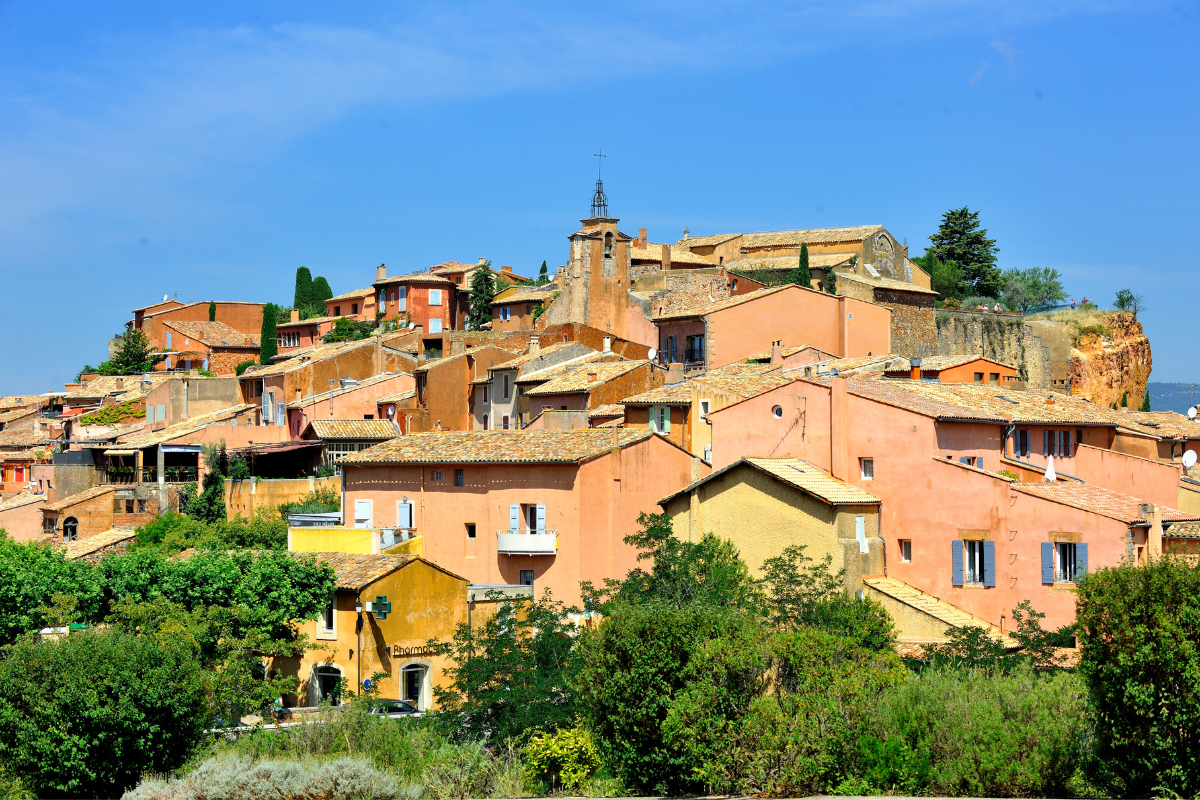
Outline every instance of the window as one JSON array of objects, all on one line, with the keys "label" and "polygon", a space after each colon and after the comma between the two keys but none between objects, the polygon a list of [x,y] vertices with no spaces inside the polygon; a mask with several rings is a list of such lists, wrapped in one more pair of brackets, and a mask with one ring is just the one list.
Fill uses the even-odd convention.
[{"label": "window", "polygon": [[509,415],[502,415],[502,430],[509,430]]},{"label": "window", "polygon": [[865,516],[855,516],[855,537],[859,544],[860,548],[860,553],[864,554],[869,552],[869,545],[866,537]]},{"label": "window", "polygon": [[665,355],[667,363],[677,363],[678,360],[677,355],[677,341],[676,336],[673,335],[666,337]]},{"label": "window", "polygon": [[313,677],[310,683],[310,705],[318,705],[324,700],[328,699],[331,705],[339,705],[343,678],[341,671],[337,666],[320,666],[313,669]]},{"label": "window", "polygon": [[489,402],[489,388],[486,384],[483,388],[482,397],[482,402],[486,404]]},{"label": "window", "polygon": [[386,290],[381,290],[379,294],[378,301],[381,310],[386,307],[387,297]]},{"label": "window", "polygon": [[510,390],[509,379],[510,377],[507,373],[503,375],[503,399],[510,399]]},{"label": "window", "polygon": [[466,523],[466,532],[467,538],[472,540],[476,538],[477,535],[476,530],[476,524],[472,523]]},{"label": "window", "polygon": [[874,476],[873,463],[873,458],[862,458],[860,462],[861,480],[873,480]]},{"label": "window", "polygon": [[1043,583],[1076,583],[1080,576],[1087,572],[1087,544],[1068,542],[1042,542],[1042,571]]},{"label": "window", "polygon": [[520,570],[520,584],[526,586],[533,586],[534,578],[534,570],[524,570]]},{"label": "window", "polygon": [[374,419],[374,415],[372,414],[365,414],[362,419],[370,420]]},{"label": "window", "polygon": [[488,426],[489,418],[488,414],[484,414],[482,420],[482,429],[486,431],[490,428]]},{"label": "window", "polygon": [[353,302],[352,307],[352,312],[350,312],[354,315],[358,315],[358,304]]},{"label": "window", "polygon": [[438,306],[442,305],[442,293],[440,289],[431,289],[429,292],[429,306]]},{"label": "window", "polygon": [[62,542],[72,542],[77,540],[78,522],[76,518],[72,517],[67,517],[63,523],[63,529]]},{"label": "window", "polygon": [[982,384],[983,382],[984,373],[980,372],[974,372],[974,383],[978,384]]},{"label": "window", "polygon": [[1000,377],[999,373],[989,373],[989,383],[992,385],[999,385],[999,378]]},{"label": "window", "polygon": [[397,311],[407,311],[407,286],[400,286],[398,292],[398,296],[393,294],[393,300],[397,300],[398,297],[398,304]]},{"label": "window", "polygon": [[397,501],[397,528],[406,530],[410,530],[414,528],[412,511],[414,506],[405,500]]},{"label": "window", "polygon": [[341,313],[340,306],[335,306],[334,308],[334,312],[333,316],[341,316]]},{"label": "window", "polygon": [[184,369],[190,371],[192,367],[192,359],[188,358],[184,360]]},{"label": "window", "polygon": [[373,500],[355,500],[354,509],[355,528],[370,528],[373,516]]},{"label": "window", "polygon": [[123,501],[119,499],[114,497],[113,504],[113,510],[114,514],[118,514],[123,513]]},{"label": "window", "polygon": [[432,472],[432,481],[439,482],[443,480],[443,471],[437,470]]},{"label": "window", "polygon": [[653,432],[666,435],[670,433],[670,426],[671,418],[670,407],[666,406],[651,406],[649,416],[649,429]]},{"label": "window", "polygon": [[498,308],[498,321],[509,321],[511,318],[511,308],[506,306]]},{"label": "window", "polygon": [[331,594],[326,605],[322,610],[320,617],[320,633],[326,635],[331,635],[335,633],[335,623],[336,619],[335,610],[335,595]]},{"label": "window", "polygon": [[455,469],[455,477],[454,486],[465,486],[465,469]]},{"label": "window", "polygon": [[781,419],[783,415],[783,411],[781,406],[777,405],[772,408],[771,412],[773,416],[777,419]]},{"label": "window", "polygon": [[[995,558],[994,541],[980,539],[952,540],[952,586],[974,586],[995,587]],[[978,535],[985,532],[972,532]]]},{"label": "window", "polygon": [[970,466],[974,466],[982,468],[982,458],[978,458],[971,456],[964,456],[959,459],[960,463]]},{"label": "window", "polygon": [[134,499],[128,499],[124,501],[124,512],[127,514],[131,514],[135,513],[136,503]]},{"label": "window", "polygon": [[429,333],[440,333],[443,329],[443,321],[439,318],[431,318],[429,321]]},{"label": "window", "polygon": [[422,709],[422,699],[425,671],[425,667],[418,665],[409,665],[402,670],[402,695],[401,699]]},{"label": "window", "polygon": [[702,362],[705,360],[705,337],[702,335],[688,335],[686,341],[686,346],[685,361],[689,363]]},{"label": "window", "polygon": [[1068,430],[1045,430],[1043,438],[1043,456],[1066,457],[1072,457],[1072,432]]},{"label": "window", "polygon": [[965,553],[964,575],[965,583],[969,585],[982,585],[984,581],[984,550],[982,541],[965,541],[964,545]]},{"label": "window", "polygon": [[148,501],[140,498],[137,502],[137,514],[144,514],[148,513]]},{"label": "window", "polygon": [[699,402],[701,420],[705,419],[710,411],[711,405],[711,401],[707,399],[701,399]]},{"label": "window", "polygon": [[169,330],[166,334],[166,348],[170,350],[172,343],[172,334]]},{"label": "window", "polygon": [[901,562],[906,563],[911,563],[912,559],[911,544],[911,540],[899,540],[900,558]]},{"label": "window", "polygon": [[1030,455],[1030,438],[1028,430],[1018,430],[1016,433],[1014,455],[1021,457],[1026,457]]}]

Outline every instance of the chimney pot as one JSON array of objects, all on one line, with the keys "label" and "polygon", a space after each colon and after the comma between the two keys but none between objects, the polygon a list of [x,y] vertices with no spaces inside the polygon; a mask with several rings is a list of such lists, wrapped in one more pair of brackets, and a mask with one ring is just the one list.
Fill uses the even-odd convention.
[{"label": "chimney pot", "polygon": [[770,359],[770,363],[774,365],[781,364],[783,362],[781,341],[777,341],[772,343]]},{"label": "chimney pot", "polygon": [[638,240],[640,248],[645,249],[647,245],[648,233],[647,228],[639,228],[638,233]]},{"label": "chimney pot", "polygon": [[611,352],[612,337],[606,335],[603,339],[603,352],[607,353]]},{"label": "chimney pot", "polygon": [[540,338],[535,334],[530,336],[528,348],[528,354],[532,355],[540,352]]},{"label": "chimney pot", "polygon": [[663,243],[661,253],[662,270],[666,271],[671,269],[671,256],[670,245]]},{"label": "chimney pot", "polygon": [[918,358],[910,360],[910,373],[909,378],[912,380],[921,380],[922,370],[921,368],[922,364],[922,359]]},{"label": "chimney pot", "polygon": [[300,322],[300,311],[297,309],[292,309],[290,313],[290,322]]},{"label": "chimney pot", "polygon": [[383,280],[387,277],[387,273],[385,264],[380,264],[376,269],[376,280],[379,281]]},{"label": "chimney pot", "polygon": [[589,383],[597,381],[598,377],[598,373],[594,372],[588,372],[588,379]]}]

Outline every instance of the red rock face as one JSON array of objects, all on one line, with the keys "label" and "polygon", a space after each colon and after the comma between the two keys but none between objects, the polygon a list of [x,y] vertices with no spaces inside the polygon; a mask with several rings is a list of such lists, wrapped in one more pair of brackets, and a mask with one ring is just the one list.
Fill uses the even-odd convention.
[{"label": "red rock face", "polygon": [[1100,316],[1100,323],[1110,334],[1085,329],[1079,334],[1072,350],[1069,365],[1069,376],[1072,394],[1085,397],[1095,403],[1110,406],[1121,401],[1122,394],[1126,395],[1129,407],[1134,410],[1141,405],[1152,366],[1151,348],[1140,324],[1128,313],[1114,313]]}]

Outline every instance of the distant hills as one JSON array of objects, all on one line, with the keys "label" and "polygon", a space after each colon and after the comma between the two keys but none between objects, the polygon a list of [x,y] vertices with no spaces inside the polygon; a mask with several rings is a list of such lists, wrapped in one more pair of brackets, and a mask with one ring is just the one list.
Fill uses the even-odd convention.
[{"label": "distant hills", "polygon": [[1147,384],[1147,390],[1150,396],[1152,411],[1174,411],[1181,414],[1186,414],[1190,406],[1195,403],[1200,403],[1200,383],[1191,389],[1191,398],[1189,402],[1189,384],[1171,383],[1156,383],[1152,382]]}]

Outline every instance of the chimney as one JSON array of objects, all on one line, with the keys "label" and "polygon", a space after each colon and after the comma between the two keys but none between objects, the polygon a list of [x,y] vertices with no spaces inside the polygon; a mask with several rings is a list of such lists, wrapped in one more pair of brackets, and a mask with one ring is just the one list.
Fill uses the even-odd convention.
[{"label": "chimney", "polygon": [[921,366],[922,364],[922,359],[918,358],[910,360],[910,370],[909,379],[918,381],[921,380],[922,372]]},{"label": "chimney", "polygon": [[387,273],[385,264],[380,264],[376,269],[376,281],[380,281],[385,279],[387,277]]},{"label": "chimney", "polygon": [[669,244],[662,244],[662,253],[661,257],[662,261],[662,270],[666,271],[671,269],[671,253]]},{"label": "chimney", "polygon": [[[290,313],[290,322],[295,323],[300,321],[300,311],[297,309],[292,309]],[[379,269],[383,269],[381,266]]]},{"label": "chimney", "polygon": [[591,383],[598,381],[598,373],[594,371],[588,371],[588,382]]},{"label": "chimney", "polygon": [[781,340],[772,343],[770,359],[770,364],[774,365],[778,365],[783,363]]},{"label": "chimney", "polygon": [[668,368],[664,376],[664,384],[671,385],[682,382],[685,378],[684,371],[682,363],[669,363]]},{"label": "chimney", "polygon": [[612,337],[610,336],[604,336],[603,339],[603,353],[611,353]]},{"label": "chimney", "polygon": [[647,247],[647,234],[648,232],[646,228],[639,228],[638,233],[638,240],[637,247],[644,249]]},{"label": "chimney", "polygon": [[512,275],[512,266],[501,266],[501,275]]},{"label": "chimney", "polygon": [[124,390],[124,377],[118,377],[115,382],[116,385],[116,389],[120,390]]},{"label": "chimney", "polygon": [[477,266],[482,266],[487,263],[487,259],[484,257],[479,257],[477,262]]},{"label": "chimney", "polygon": [[537,334],[532,334],[530,337],[527,354],[532,355],[537,355],[540,351],[540,340]]}]

